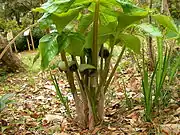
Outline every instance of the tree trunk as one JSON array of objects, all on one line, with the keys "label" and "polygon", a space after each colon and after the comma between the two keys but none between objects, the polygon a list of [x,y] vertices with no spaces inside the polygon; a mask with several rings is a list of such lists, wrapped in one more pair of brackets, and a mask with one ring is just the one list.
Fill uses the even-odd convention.
[{"label": "tree trunk", "polygon": [[[7,66],[8,71],[15,72],[25,71],[24,65],[25,66],[17,56],[10,51],[10,49],[8,49],[0,61],[0,63],[1,61],[3,65]],[[6,46],[7,45],[7,41],[0,35],[0,54]]]},{"label": "tree trunk", "polygon": [[161,11],[162,14],[165,14],[170,15],[170,13],[168,5],[168,0],[162,0]]}]

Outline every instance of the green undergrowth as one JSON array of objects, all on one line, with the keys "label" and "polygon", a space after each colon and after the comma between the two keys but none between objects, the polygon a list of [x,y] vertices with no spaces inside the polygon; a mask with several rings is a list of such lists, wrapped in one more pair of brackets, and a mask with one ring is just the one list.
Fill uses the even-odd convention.
[{"label": "green undergrowth", "polygon": [[40,71],[41,70],[40,67],[40,59],[38,59],[33,65],[33,60],[35,56],[36,56],[38,52],[36,51],[28,51],[30,52],[25,51],[27,52],[23,52],[19,55],[21,55],[21,59],[23,63],[27,65],[27,68],[28,72],[35,72],[36,73]]}]

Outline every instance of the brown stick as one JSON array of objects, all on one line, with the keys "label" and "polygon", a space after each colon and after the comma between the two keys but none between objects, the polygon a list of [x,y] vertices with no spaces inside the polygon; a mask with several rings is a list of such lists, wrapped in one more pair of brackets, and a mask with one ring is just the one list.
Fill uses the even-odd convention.
[{"label": "brown stick", "polygon": [[23,30],[12,40],[11,41],[4,49],[0,55],[0,61],[1,59],[9,48],[15,41],[19,36],[27,30],[31,28],[36,26],[38,23],[34,23],[36,24],[31,25],[25,29]]},{"label": "brown stick", "polygon": [[28,49],[30,52],[31,48],[30,50],[30,45],[29,40],[27,35],[26,38],[28,46]]},{"label": "brown stick", "polygon": [[30,31],[31,42],[33,49],[34,50],[35,50],[33,37],[32,35],[31,28]]},{"label": "brown stick", "polygon": [[16,43],[15,42],[13,43],[16,54],[18,51],[16,47]]}]

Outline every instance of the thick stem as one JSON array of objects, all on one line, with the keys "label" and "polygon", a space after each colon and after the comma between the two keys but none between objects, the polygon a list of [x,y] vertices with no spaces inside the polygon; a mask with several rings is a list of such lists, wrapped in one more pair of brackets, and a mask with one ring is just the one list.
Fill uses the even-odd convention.
[{"label": "thick stem", "polygon": [[97,69],[98,54],[98,27],[99,13],[99,0],[96,1],[95,12],[94,16],[93,29],[93,38],[92,53],[92,63]]},{"label": "thick stem", "polygon": [[105,60],[104,72],[103,70],[102,74],[102,78],[101,76],[99,87],[98,85],[97,98],[99,96],[101,89],[102,91],[102,86],[104,85],[106,81],[108,76],[109,68],[110,63],[113,51],[116,38],[114,40],[110,42],[111,49],[109,57],[106,59]]},{"label": "thick stem", "polygon": [[168,0],[162,0],[161,11],[162,14],[166,14],[170,16],[170,13],[168,4]]},{"label": "thick stem", "polygon": [[[75,72],[78,83],[80,88],[83,105],[84,115],[85,118],[84,119],[85,125],[89,124],[88,123],[88,109],[89,111],[88,106],[88,102],[87,91],[86,93],[87,89],[85,88],[87,88],[85,84],[84,83],[84,79],[82,75],[80,78],[80,73],[78,71],[77,69]],[[75,62],[78,67],[78,63],[75,57],[73,56],[72,55],[72,60],[75,61]]]},{"label": "thick stem", "polygon": [[98,66],[98,30],[99,24],[98,26],[99,20],[99,10],[100,0],[96,0],[95,3],[96,1],[95,9],[93,25],[93,36],[92,53],[92,64],[96,69],[96,71],[93,76],[90,76],[86,77],[86,81],[88,81],[88,88],[89,94],[90,96],[88,97],[89,105],[89,130],[94,129],[95,126],[98,122],[97,111],[97,101],[96,94],[98,83],[98,74],[97,70]]},{"label": "thick stem", "polygon": [[82,101],[79,97],[77,93],[77,92],[74,82],[74,78],[73,74],[69,69],[67,58],[66,59],[65,53],[63,50],[61,54],[62,59],[65,63],[67,69],[66,76],[70,86],[71,90],[71,92],[73,96],[75,103],[77,116],[79,121],[80,121],[80,124],[84,127],[86,127],[85,119],[85,115],[83,110],[82,107],[83,106]]},{"label": "thick stem", "polygon": [[98,114],[99,122],[102,122],[104,118],[104,107],[105,95],[102,87],[102,91],[101,89],[98,102],[97,111],[98,109]]}]

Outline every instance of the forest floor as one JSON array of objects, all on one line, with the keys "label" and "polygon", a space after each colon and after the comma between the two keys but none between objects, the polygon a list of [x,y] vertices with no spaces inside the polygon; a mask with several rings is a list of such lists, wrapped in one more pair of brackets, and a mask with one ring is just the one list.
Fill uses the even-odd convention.
[{"label": "forest floor", "polygon": [[[82,129],[78,126],[77,122],[67,117],[65,110],[59,99],[58,99],[48,71],[42,72],[40,69],[40,60],[37,61],[33,67],[32,64],[33,59],[37,52],[24,52],[19,54],[19,56],[28,67],[27,72],[12,74],[12,73],[0,75],[0,95],[8,93],[13,93],[16,95],[13,97],[14,103],[8,105],[0,114],[0,135],[97,135],[149,135],[156,135],[160,134],[169,135],[180,135],[180,109],[179,104],[180,100],[178,86],[179,88],[178,80],[175,80],[174,85],[167,88],[171,90],[170,98],[167,95],[166,107],[162,108],[157,112],[154,112],[152,122],[145,122],[144,117],[144,110],[142,101],[141,82],[141,78],[134,66],[130,65],[128,62],[130,58],[124,58],[121,65],[123,65],[117,70],[106,97],[104,123],[100,126],[96,127],[91,133],[86,129]],[[68,97],[72,115],[75,116],[75,108],[73,100],[69,90],[69,86],[64,74],[60,73],[58,75],[58,82],[63,94]],[[126,88],[125,90],[122,79],[124,80]],[[126,92],[127,98],[124,96]]]}]

